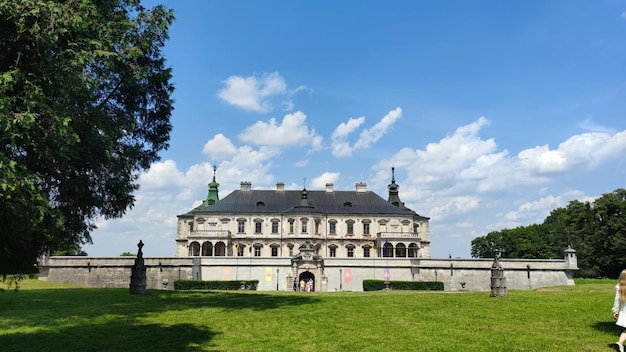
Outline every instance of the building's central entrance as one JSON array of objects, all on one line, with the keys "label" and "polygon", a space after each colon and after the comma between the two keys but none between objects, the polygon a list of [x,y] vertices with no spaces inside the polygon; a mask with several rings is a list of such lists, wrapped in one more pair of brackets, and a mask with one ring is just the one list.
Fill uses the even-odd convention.
[{"label": "building's central entrance", "polygon": [[306,292],[315,292],[315,275],[308,271],[307,271],[300,273],[298,282],[299,282],[301,287],[300,289]]}]

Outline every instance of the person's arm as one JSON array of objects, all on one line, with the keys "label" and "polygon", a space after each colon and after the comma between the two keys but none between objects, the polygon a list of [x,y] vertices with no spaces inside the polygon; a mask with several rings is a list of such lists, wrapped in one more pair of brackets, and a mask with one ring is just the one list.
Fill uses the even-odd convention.
[{"label": "person's arm", "polygon": [[619,290],[619,286],[616,286],[615,289],[615,294],[614,303],[612,308],[613,318],[616,320],[618,316],[620,307]]}]

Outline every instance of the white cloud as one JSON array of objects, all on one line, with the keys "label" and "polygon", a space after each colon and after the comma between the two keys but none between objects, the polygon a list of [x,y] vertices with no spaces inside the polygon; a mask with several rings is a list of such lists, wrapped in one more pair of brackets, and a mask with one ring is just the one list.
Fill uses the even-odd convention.
[{"label": "white cloud", "polygon": [[348,122],[340,124],[335,130],[332,135],[333,140],[337,139],[344,138],[357,129],[364,123],[366,117],[362,117],[356,118],[349,118]]},{"label": "white cloud", "polygon": [[336,172],[326,172],[312,180],[311,185],[314,189],[325,189],[326,184],[328,183],[332,183],[334,184],[339,179],[340,175],[340,173]]},{"label": "white cloud", "polygon": [[517,226],[530,223],[541,223],[549,215],[551,211],[561,207],[566,207],[572,200],[587,201],[593,202],[593,198],[585,196],[584,192],[577,190],[571,190],[557,196],[551,195],[534,200],[524,202],[517,207],[517,209],[508,212],[503,216],[506,220]]},{"label": "white cloud", "polygon": [[165,160],[165,161],[153,163],[149,169],[145,172],[140,174],[138,182],[143,190],[157,189],[172,186],[179,186],[183,184],[183,175],[177,168],[176,163],[172,160]]},{"label": "white cloud", "polygon": [[365,121],[365,117],[351,118],[348,121],[337,126],[332,135],[331,139],[332,155],[336,157],[350,157],[354,151],[358,149],[366,149],[370,147],[387,133],[397,120],[402,117],[402,111],[399,107],[390,111],[376,124],[370,129],[365,129],[361,132],[358,140],[351,146],[347,138],[350,134],[357,130]]},{"label": "white cloud", "polygon": [[480,203],[479,197],[466,195],[467,196],[459,196],[453,197],[443,205],[432,208],[428,216],[434,217],[440,220],[444,219],[451,213],[466,213],[471,211],[477,208]]},{"label": "white cloud", "polygon": [[402,109],[398,107],[399,108],[390,111],[375,125],[370,129],[366,129],[361,132],[359,140],[354,144],[354,149],[364,149],[369,148],[383,136],[393,125],[396,121],[402,117]]},{"label": "white cloud", "polygon": [[245,110],[253,111],[263,113],[271,111],[274,107],[273,96],[283,100],[277,103],[283,106],[284,110],[288,111],[293,109],[294,105],[292,98],[297,92],[307,89],[304,85],[290,91],[284,78],[277,72],[272,73],[264,73],[258,76],[253,76],[243,77],[234,75],[229,77],[223,82],[225,87],[218,91],[218,97],[229,104],[236,106]]},{"label": "white cloud", "polygon": [[229,139],[220,133],[214,136],[213,139],[209,140],[204,146],[202,153],[208,156],[211,160],[218,161],[225,160],[230,158],[237,154],[237,149]]},{"label": "white cloud", "polygon": [[303,146],[310,145],[314,150],[320,148],[321,142],[321,136],[317,135],[314,129],[310,129],[306,124],[306,116],[301,110],[293,113],[285,115],[281,123],[277,124],[276,119],[272,118],[267,122],[259,121],[253,125],[248,127],[239,135],[239,139],[245,142],[257,145],[276,146]]},{"label": "white cloud", "polygon": [[551,150],[548,145],[539,146],[521,151],[518,156],[519,165],[531,172],[540,173],[561,173],[568,172],[574,169],[590,169],[609,160],[619,157],[626,149],[626,130],[612,135],[607,133],[593,132],[574,135],[559,145],[557,149]]}]

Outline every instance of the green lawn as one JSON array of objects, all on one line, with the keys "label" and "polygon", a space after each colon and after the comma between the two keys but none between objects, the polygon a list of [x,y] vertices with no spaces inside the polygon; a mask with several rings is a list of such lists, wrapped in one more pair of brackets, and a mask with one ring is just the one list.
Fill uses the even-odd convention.
[{"label": "green lawn", "polygon": [[150,290],[146,295],[130,295],[127,289],[95,289],[26,280],[19,291],[0,292],[0,351],[296,351],[611,351],[620,331],[613,323],[610,311],[613,300],[613,281],[580,281],[578,285],[530,291],[509,291],[507,297],[490,298],[488,292],[447,293],[439,292],[355,292],[311,293],[279,292],[183,292]]}]

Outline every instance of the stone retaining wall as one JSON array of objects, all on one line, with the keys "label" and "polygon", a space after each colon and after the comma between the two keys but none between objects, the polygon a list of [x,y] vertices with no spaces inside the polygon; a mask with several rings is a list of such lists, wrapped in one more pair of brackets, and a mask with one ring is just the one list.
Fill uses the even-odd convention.
[{"label": "stone retaining wall", "polygon": [[[332,291],[346,290],[363,291],[362,281],[366,279],[383,280],[387,274],[390,280],[415,281],[443,281],[445,291],[490,291],[492,259],[432,259],[386,258],[325,258],[322,278],[316,278],[317,290]],[[255,257],[144,257],[147,274],[147,289],[173,289],[173,281],[181,279],[217,280],[259,280],[258,291],[292,290],[293,271],[291,258]],[[131,271],[135,257],[49,257],[40,264],[40,279],[55,282],[61,282],[93,287],[129,287]],[[501,259],[500,263],[505,273],[507,290],[524,290],[563,285],[573,285],[573,273],[578,269],[575,262],[560,259],[523,260]]]}]

